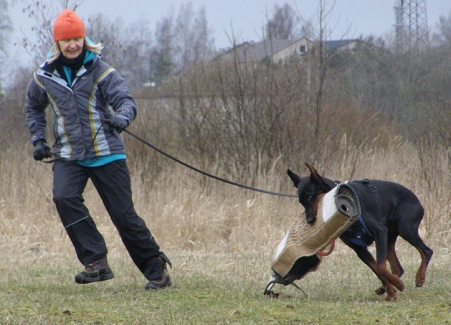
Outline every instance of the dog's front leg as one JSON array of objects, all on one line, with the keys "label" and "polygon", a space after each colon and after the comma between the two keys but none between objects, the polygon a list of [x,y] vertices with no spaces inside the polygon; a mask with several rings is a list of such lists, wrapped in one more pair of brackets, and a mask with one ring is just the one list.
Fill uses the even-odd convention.
[{"label": "dog's front leg", "polygon": [[385,287],[385,291],[387,295],[385,298],[386,301],[395,301],[397,300],[397,296],[396,291],[393,286],[389,283],[387,283]]},{"label": "dog's front leg", "polygon": [[[403,291],[405,287],[403,282],[398,276],[391,273],[388,269],[386,264],[387,258],[387,254],[388,246],[387,248],[388,231],[386,227],[379,225],[379,227],[373,229],[373,235],[375,239],[376,251],[376,255],[377,269],[379,274],[383,277],[398,290]],[[386,287],[388,298],[394,291],[393,287],[390,289],[388,285]],[[391,291],[393,290],[393,292],[388,292]]]},{"label": "dog's front leg", "polygon": [[403,274],[404,274],[404,270],[397,256],[395,246],[398,235],[396,232],[393,232],[388,234],[388,246],[387,259],[389,263],[391,271],[391,273],[399,277],[400,279]]},{"label": "dog's front leg", "polygon": [[381,287],[375,290],[377,295],[384,295],[387,291],[386,287],[389,283],[378,271],[376,260],[366,246],[361,246],[353,243],[346,239],[347,238],[340,237],[345,244],[354,250],[357,255],[373,272],[380,280],[382,283]]}]

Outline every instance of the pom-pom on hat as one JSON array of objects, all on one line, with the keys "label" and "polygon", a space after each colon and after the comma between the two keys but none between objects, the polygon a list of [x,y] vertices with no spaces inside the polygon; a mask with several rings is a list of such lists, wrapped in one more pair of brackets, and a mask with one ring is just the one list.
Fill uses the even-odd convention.
[{"label": "pom-pom on hat", "polygon": [[86,29],[84,24],[80,17],[73,11],[69,9],[64,9],[58,16],[55,21],[53,28],[53,37],[55,42],[62,40],[76,38],[86,38]]}]

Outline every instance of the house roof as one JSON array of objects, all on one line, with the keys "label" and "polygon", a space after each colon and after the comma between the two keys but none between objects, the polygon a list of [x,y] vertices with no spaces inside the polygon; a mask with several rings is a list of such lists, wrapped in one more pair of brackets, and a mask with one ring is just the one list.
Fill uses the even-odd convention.
[{"label": "house roof", "polygon": [[222,58],[237,54],[236,55],[240,61],[246,59],[259,61],[271,55],[280,51],[285,48],[289,47],[293,42],[293,41],[285,39],[278,39],[276,40],[265,40],[261,42],[245,42],[238,45],[221,56]]},{"label": "house roof", "polygon": [[[240,62],[251,60],[259,61],[284,50],[292,46],[303,39],[307,40],[310,43],[314,43],[304,37],[296,40],[279,39],[271,40],[266,40],[259,42],[245,42],[236,46],[227,52],[216,58],[222,60],[226,59],[226,60],[236,56]],[[324,42],[326,49],[331,51],[347,47],[358,41],[358,39],[342,39],[338,40],[332,40]]]},{"label": "house roof", "polygon": [[327,50],[334,50],[339,49],[357,41],[359,40],[357,39],[339,39],[341,40],[337,40],[325,41],[325,45]]}]

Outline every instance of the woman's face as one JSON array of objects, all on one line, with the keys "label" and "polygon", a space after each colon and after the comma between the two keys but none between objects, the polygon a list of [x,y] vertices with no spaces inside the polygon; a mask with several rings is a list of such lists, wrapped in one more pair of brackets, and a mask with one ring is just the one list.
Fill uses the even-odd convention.
[{"label": "woman's face", "polygon": [[74,59],[78,57],[81,53],[83,49],[84,39],[85,38],[72,38],[74,39],[70,39],[62,40],[58,41],[58,42],[62,55],[68,59]]}]

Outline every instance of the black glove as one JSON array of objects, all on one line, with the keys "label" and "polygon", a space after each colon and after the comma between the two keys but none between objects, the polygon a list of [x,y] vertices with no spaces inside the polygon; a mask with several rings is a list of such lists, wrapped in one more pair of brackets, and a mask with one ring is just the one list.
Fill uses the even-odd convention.
[{"label": "black glove", "polygon": [[34,147],[33,156],[33,158],[38,161],[39,161],[45,158],[49,158],[51,157],[51,153],[50,148],[45,140],[38,140],[33,143]]},{"label": "black glove", "polygon": [[128,125],[127,121],[123,119],[116,116],[112,118],[109,123],[117,132],[121,133]]}]

